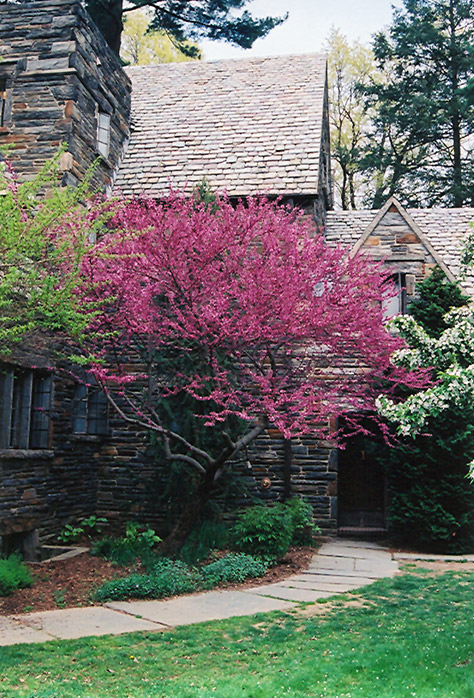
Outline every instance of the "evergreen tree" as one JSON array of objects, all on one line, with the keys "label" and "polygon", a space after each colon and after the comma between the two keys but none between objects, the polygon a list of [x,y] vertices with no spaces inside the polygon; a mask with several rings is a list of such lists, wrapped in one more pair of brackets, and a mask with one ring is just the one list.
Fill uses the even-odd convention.
[{"label": "evergreen tree", "polygon": [[250,48],[256,39],[267,35],[272,28],[283,22],[285,18],[272,17],[254,18],[245,8],[249,0],[183,0],[132,0],[124,6],[123,0],[85,0],[86,8],[98,27],[112,50],[118,55],[120,48],[124,14],[139,8],[150,7],[153,13],[149,29],[165,31],[179,50],[190,57],[197,57],[199,49],[188,41],[195,41],[202,39],[221,40],[245,48]]},{"label": "evergreen tree", "polygon": [[444,330],[448,327],[444,317],[449,310],[467,305],[470,301],[470,297],[463,293],[459,285],[448,281],[444,273],[440,268],[436,267],[430,276],[418,286],[417,298],[409,305],[409,312],[431,337],[439,338]]},{"label": "evergreen tree", "polygon": [[377,108],[373,136],[366,152],[364,167],[378,177],[377,189],[371,204],[377,209],[389,195],[395,193],[410,205],[431,205],[439,203],[455,206],[472,203],[474,195],[472,130],[474,125],[473,87],[474,83],[474,0],[404,0],[404,9],[395,10],[393,23],[387,33],[378,33],[374,43],[374,51],[379,69],[385,73],[383,81],[375,82],[365,90],[368,104]]}]

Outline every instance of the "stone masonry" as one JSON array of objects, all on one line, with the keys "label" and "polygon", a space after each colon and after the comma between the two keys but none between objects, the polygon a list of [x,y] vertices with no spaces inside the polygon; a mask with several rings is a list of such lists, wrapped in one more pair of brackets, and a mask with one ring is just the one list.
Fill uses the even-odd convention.
[{"label": "stone masonry", "polygon": [[0,85],[4,87],[6,95],[3,117],[0,127],[0,145],[9,145],[11,149],[9,157],[21,176],[32,176],[65,143],[68,148],[61,161],[64,183],[74,185],[81,181],[86,171],[99,155],[97,139],[98,117],[100,112],[111,118],[108,154],[102,158],[93,178],[93,184],[103,188],[111,185],[114,170],[117,165],[128,137],[131,87],[130,81],[91,20],[77,0],[50,0],[52,1],[2,5],[0,9]]}]

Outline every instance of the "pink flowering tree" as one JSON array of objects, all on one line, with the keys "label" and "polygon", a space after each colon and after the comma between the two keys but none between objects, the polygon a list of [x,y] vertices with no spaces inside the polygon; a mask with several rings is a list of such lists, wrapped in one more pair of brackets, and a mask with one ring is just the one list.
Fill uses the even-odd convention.
[{"label": "pink flowering tree", "polygon": [[[403,376],[392,369],[389,356],[401,343],[385,331],[382,320],[382,300],[390,291],[380,268],[361,256],[351,258],[341,249],[330,249],[302,214],[259,198],[232,206],[224,197],[207,202],[174,194],[164,201],[138,200],[119,204],[108,231],[83,259],[81,296],[84,312],[93,312],[87,352],[94,348],[93,370],[114,408],[125,421],[155,434],[168,461],[180,462],[193,473],[194,491],[169,539],[177,547],[186,536],[227,466],[271,424],[286,438],[304,434],[325,435],[331,417],[347,411],[372,409],[383,379],[385,386],[399,383]],[[193,428],[186,428],[181,414],[191,409]]]}]

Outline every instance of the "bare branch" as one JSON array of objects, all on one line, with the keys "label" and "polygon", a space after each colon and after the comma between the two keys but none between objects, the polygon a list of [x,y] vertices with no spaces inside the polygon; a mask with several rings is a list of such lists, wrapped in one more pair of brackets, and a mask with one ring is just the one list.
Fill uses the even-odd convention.
[{"label": "bare branch", "polygon": [[196,469],[202,474],[206,474],[206,469],[195,459],[188,455],[176,453],[172,453],[170,446],[170,440],[168,435],[162,434],[162,440],[164,445],[165,451],[166,456],[168,460],[177,460],[192,465]]},{"label": "bare branch", "polygon": [[[212,457],[206,452],[196,447],[180,435],[173,431],[165,428],[158,423],[148,420],[142,419],[128,415],[119,405],[113,397],[109,390],[104,390],[108,400],[114,409],[127,423],[137,425],[147,430],[151,430],[159,434],[164,438],[168,438],[174,440],[196,455],[204,459],[210,465],[213,461]],[[133,403],[127,395],[122,396],[131,409],[135,411]],[[178,458],[178,454],[173,454],[173,458]],[[188,456],[179,457],[180,461]]]}]

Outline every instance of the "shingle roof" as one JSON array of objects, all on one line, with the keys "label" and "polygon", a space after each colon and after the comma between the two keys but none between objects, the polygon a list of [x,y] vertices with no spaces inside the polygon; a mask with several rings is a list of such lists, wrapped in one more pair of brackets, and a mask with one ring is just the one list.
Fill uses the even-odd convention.
[{"label": "shingle roof", "polygon": [[[460,256],[464,238],[472,229],[470,224],[474,222],[474,208],[447,209],[443,208],[432,208],[430,209],[406,209],[407,213],[417,225],[454,276],[458,276],[460,265]],[[373,210],[361,210],[357,211],[334,211],[328,212],[325,236],[329,244],[339,244],[352,248],[375,218],[378,212]],[[474,293],[474,277],[470,275],[462,285],[470,292]]]},{"label": "shingle roof", "polygon": [[271,194],[296,194],[315,195],[318,190],[318,178],[326,68],[325,56],[317,54],[208,62],[194,62],[134,67],[126,69],[132,81],[132,133],[129,146],[116,178],[116,186],[125,195],[145,193],[152,196],[167,194],[170,184],[175,187],[195,186],[205,177],[213,188],[226,189],[230,196],[245,195],[259,191]]}]

